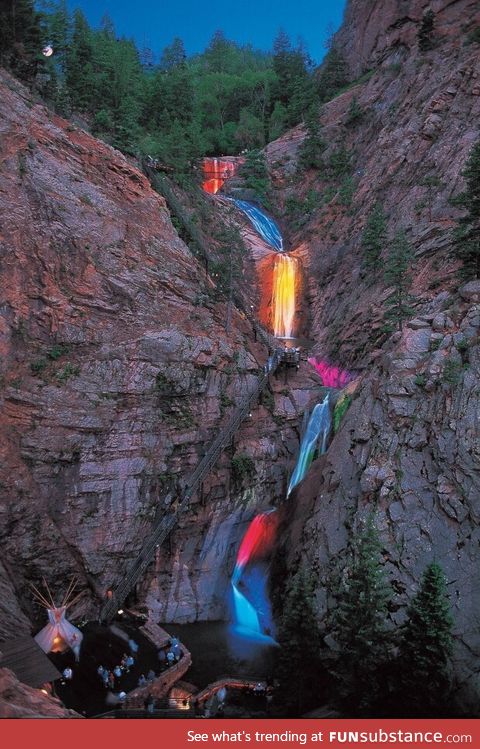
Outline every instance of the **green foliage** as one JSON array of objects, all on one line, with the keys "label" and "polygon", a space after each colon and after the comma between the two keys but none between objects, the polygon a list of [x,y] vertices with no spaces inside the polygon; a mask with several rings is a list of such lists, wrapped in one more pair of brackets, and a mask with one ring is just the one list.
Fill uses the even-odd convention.
[{"label": "green foliage", "polygon": [[423,374],[417,374],[414,379],[415,384],[420,387],[424,387],[426,383],[426,376]]},{"label": "green foliage", "polygon": [[387,230],[386,216],[380,203],[376,203],[368,217],[362,237],[362,246],[364,253],[363,262],[364,266],[368,271],[377,272],[381,265],[381,254],[386,244]]},{"label": "green foliage", "polygon": [[480,26],[476,26],[468,35],[467,38],[467,42],[470,43],[476,43],[480,44]]},{"label": "green foliage", "polygon": [[42,373],[45,369],[47,365],[47,362],[45,358],[40,358],[30,363],[30,367],[32,374],[37,375]]},{"label": "green foliage", "polygon": [[333,417],[332,421],[334,434],[337,432],[339,428],[344,416],[349,408],[352,401],[352,395],[344,395],[339,398],[336,404],[333,413]]},{"label": "green foliage", "polygon": [[298,229],[305,225],[310,217],[321,204],[321,196],[315,189],[309,189],[304,197],[300,198],[295,195],[288,196],[285,201],[285,212],[288,217],[293,229]]},{"label": "green foliage", "polygon": [[319,679],[322,670],[320,666],[320,638],[317,618],[314,605],[315,580],[301,567],[292,578],[287,586],[282,603],[282,615],[278,627],[277,640],[279,645],[274,674],[278,684],[275,694],[275,701],[285,715],[300,715],[310,708],[318,705],[319,697],[318,693]]},{"label": "green foliage", "polygon": [[343,143],[331,153],[328,164],[328,173],[330,178],[335,179],[342,179],[351,173],[352,165],[353,152],[348,150]]},{"label": "green foliage", "polygon": [[71,363],[72,362],[67,362],[64,367],[56,372],[56,377],[59,382],[63,384],[68,381],[71,377],[75,377],[79,375],[80,371],[80,367]]},{"label": "green foliage", "polygon": [[271,185],[267,166],[264,154],[257,150],[252,150],[247,152],[244,163],[239,170],[239,174],[243,177],[244,181],[245,187],[254,191],[257,199],[261,202],[268,202],[268,197]]},{"label": "green foliage", "polygon": [[454,358],[450,357],[445,362],[445,363],[442,375],[442,381],[447,384],[454,386],[460,383],[462,376],[462,364]]},{"label": "green foliage", "polygon": [[387,605],[391,595],[391,588],[386,582],[381,561],[381,545],[373,516],[370,515],[357,537],[352,539],[348,552],[348,559],[337,595],[337,605],[332,618],[332,633],[339,647],[338,659],[334,667],[340,703],[349,714],[367,715],[381,698],[382,682],[379,669],[389,656],[389,638],[386,628]]},{"label": "green foliage", "polygon": [[0,9],[0,65],[8,67],[18,76],[23,79],[32,80],[39,71],[43,70],[45,61],[41,53],[43,45],[42,38],[42,16],[35,8],[35,0],[3,0]]},{"label": "green foliage", "polygon": [[69,347],[63,344],[56,344],[47,352],[47,356],[50,360],[55,361],[61,357],[69,352]]},{"label": "green foliage", "polygon": [[345,175],[340,186],[339,193],[338,191],[339,202],[346,207],[350,207],[352,204],[355,191],[355,184],[352,175]]},{"label": "green foliage", "polygon": [[318,76],[318,91],[321,102],[326,102],[335,96],[339,91],[343,87],[349,82],[348,68],[344,57],[333,45],[325,57]]},{"label": "green foliage", "polygon": [[255,463],[251,456],[246,453],[241,452],[234,455],[231,462],[231,476],[234,483],[241,483],[245,479],[252,478],[255,474]]},{"label": "green foliage", "polygon": [[305,118],[306,135],[298,150],[298,166],[299,170],[303,170],[311,168],[319,169],[323,167],[322,155],[326,147],[326,145],[322,137],[321,132],[320,119],[318,105],[310,107]]},{"label": "green foliage", "polygon": [[411,315],[413,310],[411,306],[412,298],[408,292],[412,283],[411,270],[413,259],[413,252],[404,231],[400,230],[396,234],[390,246],[385,266],[384,279],[388,287],[393,287],[393,291],[387,299],[385,303],[388,309],[385,313],[385,319],[390,330],[396,327],[402,331],[403,321]]},{"label": "green foliage", "polygon": [[449,663],[453,645],[452,630],[453,625],[445,577],[442,568],[434,562],[428,565],[423,575],[419,590],[408,608],[406,621],[402,629],[398,657],[398,690],[396,700],[404,717],[433,717],[442,715],[448,704],[450,689]]},{"label": "green foliage", "polygon": [[467,279],[480,278],[480,140],[473,147],[463,172],[466,182],[465,192],[460,197],[458,202],[466,211],[466,215],[461,218],[458,223],[458,228],[455,234],[455,250],[457,255],[463,262],[462,275]]},{"label": "green foliage", "polygon": [[425,52],[433,48],[433,41],[432,39],[434,28],[435,13],[430,9],[424,13],[417,36],[418,38],[418,44],[420,51]]},{"label": "green foliage", "polygon": [[348,126],[353,126],[357,125],[364,119],[365,115],[365,110],[360,106],[356,97],[354,96],[351,101],[347,115],[344,123]]}]

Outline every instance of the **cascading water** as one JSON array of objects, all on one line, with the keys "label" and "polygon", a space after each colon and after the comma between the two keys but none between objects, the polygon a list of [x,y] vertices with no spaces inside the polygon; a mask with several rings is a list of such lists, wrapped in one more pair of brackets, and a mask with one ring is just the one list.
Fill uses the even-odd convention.
[{"label": "cascading water", "polygon": [[230,159],[206,158],[203,162],[203,175],[204,173],[203,189],[210,194],[216,194],[224,184],[225,180],[234,175],[237,167],[241,160],[234,161]]},{"label": "cascading water", "polygon": [[330,410],[329,393],[322,404],[318,404],[314,407],[301,442],[298,459],[290,480],[287,492],[287,498],[292,490],[305,476],[314,458],[317,447],[320,455],[326,452],[328,439],[331,429],[331,414]]},{"label": "cascading water", "polygon": [[273,510],[256,516],[250,524],[240,546],[232,578],[232,594],[234,627],[237,632],[243,636],[269,644],[275,644],[270,634],[272,629],[272,620],[266,588],[267,575],[265,573],[263,560],[269,555],[273,547],[278,520],[277,512]]},{"label": "cascading water", "polygon": [[273,328],[275,337],[280,338],[292,338],[296,303],[295,299],[296,281],[296,259],[288,255],[279,255],[275,260],[273,275],[273,281],[272,304]]},{"label": "cascading water", "polygon": [[265,242],[271,246],[279,252],[283,252],[283,239],[277,224],[272,218],[268,216],[258,207],[244,200],[232,199],[233,203],[246,215],[256,230]]}]

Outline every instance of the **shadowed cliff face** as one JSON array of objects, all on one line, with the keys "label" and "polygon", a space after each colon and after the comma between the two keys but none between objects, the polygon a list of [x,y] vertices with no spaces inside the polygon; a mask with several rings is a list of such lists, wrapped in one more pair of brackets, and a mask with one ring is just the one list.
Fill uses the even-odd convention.
[{"label": "shadowed cliff face", "polygon": [[[31,615],[25,581],[46,577],[52,589],[63,591],[68,577],[75,574],[86,594],[73,613],[90,615],[98,609],[92,590],[101,596],[121,579],[130,560],[138,553],[156,512],[165,509],[165,495],[191,472],[235,404],[251,389],[268,353],[255,341],[247,319],[234,311],[232,332],[224,333],[225,304],[213,301],[213,284],[174,230],[164,200],[152,190],[146,178],[119,153],[34,103],[24,88],[5,73],[0,74],[0,186],[2,213],[0,224],[1,351],[0,538],[4,570],[0,583],[8,593],[0,605],[0,620],[6,637],[19,611],[12,592],[16,590],[25,612]],[[229,485],[230,453],[226,452],[204,487],[203,504],[197,497],[172,539],[172,554],[160,549],[155,571],[145,580],[152,606],[166,617],[184,620],[222,615],[229,571],[226,559],[233,558],[243,531],[258,506],[265,507],[284,491],[286,458],[294,452],[297,437],[293,428],[306,404],[304,399],[289,412],[290,424],[279,430],[270,410],[261,407],[238,434],[236,449],[253,455],[258,475],[238,486]]]},{"label": "shadowed cliff face", "polygon": [[[353,185],[351,205],[341,205],[340,184],[313,170],[295,184],[296,153],[305,133],[301,126],[266,148],[281,200],[293,195],[303,202],[309,189],[319,192],[319,202],[305,226],[295,232],[292,243],[307,269],[315,355],[341,367],[362,370],[362,381],[346,418],[324,457],[319,459],[294,495],[291,527],[286,533],[286,549],[294,549],[291,559],[303,557],[319,575],[318,604],[322,620],[335,603],[327,590],[333,569],[344,566],[346,544],[359,519],[375,507],[384,548],[385,566],[395,590],[392,625],[403,621],[406,603],[416,591],[424,567],[434,559],[443,566],[448,579],[456,636],[455,663],[459,701],[467,710],[478,710],[480,658],[480,591],[477,572],[479,551],[480,369],[480,284],[460,287],[457,262],[451,257],[452,231],[461,212],[448,201],[465,187],[461,173],[472,145],[477,139],[480,110],[479,45],[466,43],[466,28],[480,23],[478,2],[429,3],[437,15],[433,50],[419,53],[417,35],[425,3],[391,2],[366,3],[351,1],[338,41],[354,70],[374,69],[371,75],[325,105],[321,112],[322,135],[326,143],[325,164],[342,144],[352,155],[348,173]],[[414,313],[401,334],[383,333],[383,301],[388,294],[380,272],[376,279],[362,269],[361,239],[367,216],[378,199],[388,215],[389,239],[398,228],[404,228],[416,254],[413,275]],[[364,114],[358,122],[348,123],[348,115],[354,96]]]},{"label": "shadowed cliff face", "polygon": [[435,33],[454,47],[460,47],[462,43],[459,31],[473,28],[478,22],[478,3],[474,0],[366,0],[350,0],[345,11],[344,23],[335,36],[335,43],[346,58],[353,76],[358,76],[366,70],[375,67],[395,52],[411,50],[416,46],[418,29],[425,12],[430,9],[434,12]]}]

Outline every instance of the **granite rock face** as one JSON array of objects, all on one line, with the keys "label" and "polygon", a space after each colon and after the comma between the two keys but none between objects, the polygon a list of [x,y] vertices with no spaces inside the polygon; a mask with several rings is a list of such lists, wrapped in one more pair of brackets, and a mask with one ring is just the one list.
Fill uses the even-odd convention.
[{"label": "granite rock face", "polygon": [[[32,605],[26,581],[40,582],[44,575],[53,591],[62,594],[71,575],[77,577],[84,594],[71,613],[72,618],[95,615],[107,589],[119,582],[148,534],[155,515],[166,508],[235,407],[252,388],[268,354],[255,338],[245,316],[234,310],[231,332],[224,331],[226,304],[215,299],[212,282],[174,229],[164,200],[151,187],[147,179],[118,152],[35,103],[25,88],[4,72],[0,76],[0,186],[2,213],[0,224],[0,366],[1,370],[0,463],[0,539],[6,596],[0,610],[0,633],[8,638],[17,617],[23,627],[45,615]],[[270,406],[255,409],[255,417],[239,431],[234,450],[247,451],[255,459],[256,475],[242,486],[230,486],[229,469],[232,453],[227,451],[204,487],[202,501],[187,514],[171,540],[172,555],[160,549],[156,567],[149,570],[145,584],[155,609],[170,620],[218,617],[224,613],[222,591],[230,572],[224,562],[224,550],[239,544],[244,527],[258,507],[266,507],[281,495],[286,478],[284,461],[291,460],[298,438],[299,409],[280,429]],[[223,574],[219,590],[214,580]]]}]

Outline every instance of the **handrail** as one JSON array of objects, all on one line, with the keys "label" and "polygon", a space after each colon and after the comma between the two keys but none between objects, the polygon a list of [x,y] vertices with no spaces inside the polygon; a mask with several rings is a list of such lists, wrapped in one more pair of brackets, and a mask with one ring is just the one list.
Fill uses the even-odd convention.
[{"label": "handrail", "polygon": [[166,538],[176,524],[179,517],[189,506],[192,495],[217,461],[223,450],[227,446],[245,418],[250,412],[253,402],[267,385],[270,373],[274,373],[282,360],[282,350],[277,348],[269,358],[255,386],[235,411],[231,418],[211,444],[207,452],[186,481],[183,493],[183,497],[174,511],[162,516],[156,523],[150,536],[144,544],[139,554],[127,571],[122,581],[112,593],[111,597],[103,606],[100,612],[100,621],[110,621],[113,617],[155,556],[155,550]]}]

